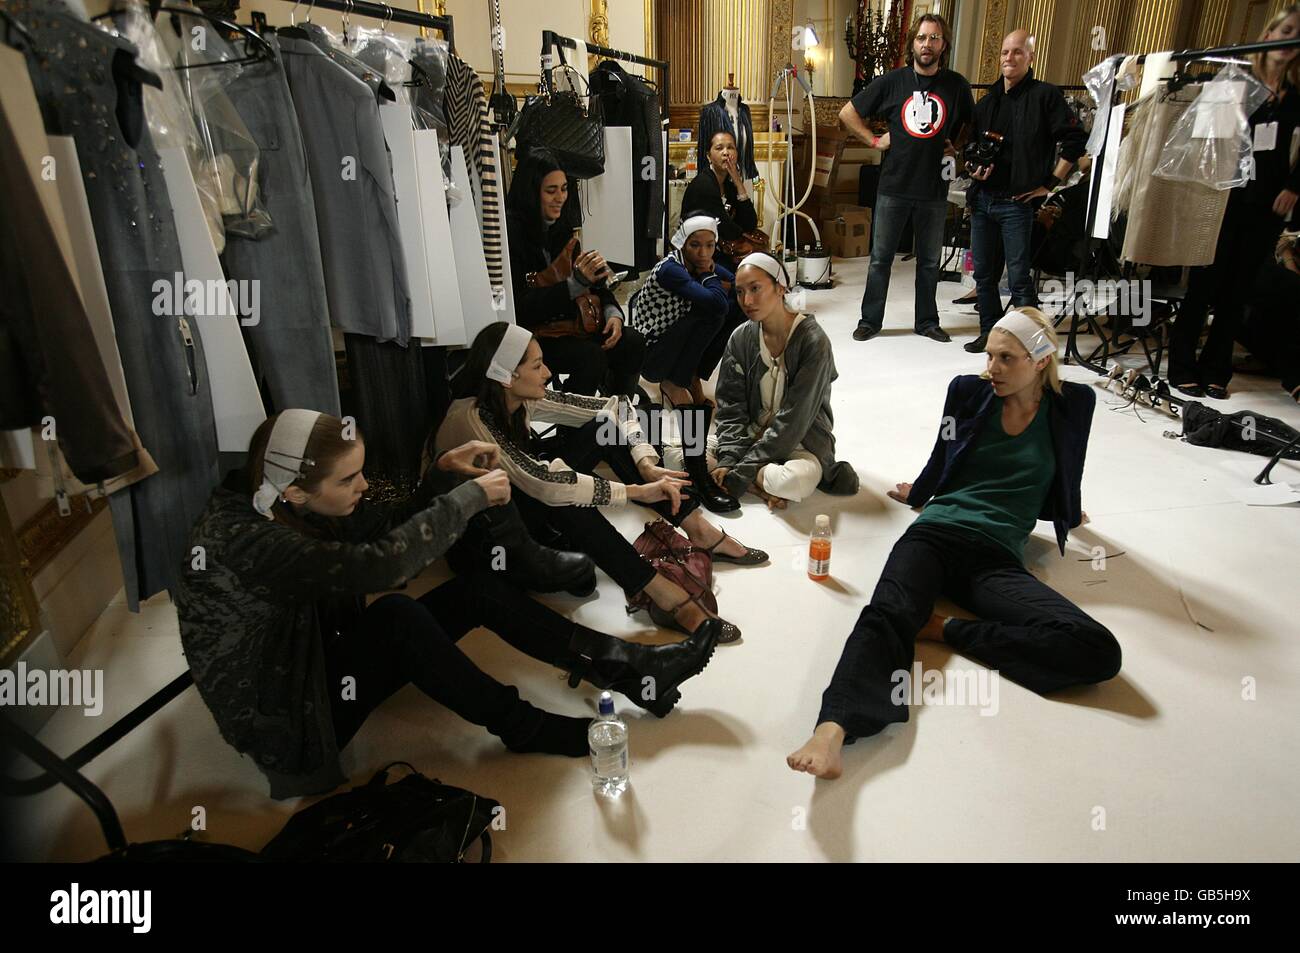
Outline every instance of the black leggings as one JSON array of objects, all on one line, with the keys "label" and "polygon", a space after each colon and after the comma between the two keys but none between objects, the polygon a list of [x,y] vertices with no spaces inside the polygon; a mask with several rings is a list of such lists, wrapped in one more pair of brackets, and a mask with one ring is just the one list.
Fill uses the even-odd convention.
[{"label": "black leggings", "polygon": [[862,610],[823,698],[818,722],[837,722],[849,736],[862,737],[875,734],[891,723],[908,721],[908,704],[894,704],[895,672],[909,670],[914,660],[916,635],[931,615],[935,600],[942,594],[977,617],[978,621],[954,619],[945,626],[944,639],[950,646],[1033,691],[1043,694],[1070,686],[1100,682],[1115,677],[1121,666],[1121,648],[1109,631],[1060,594],[1033,577],[1008,551],[976,534],[940,524],[913,524],[894,546],[868,605]]},{"label": "black leggings", "polygon": [[[482,671],[455,645],[458,640],[477,625],[487,627],[524,654],[551,664],[564,660],[576,625],[507,584],[497,573],[458,576],[416,600],[401,594],[386,595],[369,604],[358,623],[326,645],[326,666],[335,733],[340,751],[350,740],[368,717],[383,701],[409,683],[471,723],[483,726],[509,744],[527,742],[540,725],[542,712],[521,700],[515,687],[503,685]],[[343,679],[351,676],[353,690],[345,700]]]},{"label": "black leggings", "polygon": [[[640,591],[653,579],[655,572],[636,552],[632,544],[617,531],[597,508],[577,506],[549,506],[521,492],[515,492],[512,497],[534,537],[546,539],[548,529],[561,533],[567,546],[586,554],[630,596]],[[643,480],[627,446],[603,446],[595,439],[602,428],[602,421],[592,421],[582,427],[562,431],[554,437],[538,442],[539,455],[546,460],[560,457],[577,472],[591,472],[602,460],[608,464],[623,484],[641,484]],[[678,513],[674,515],[667,501],[643,504],[677,527],[699,504],[695,498],[684,494]]]}]

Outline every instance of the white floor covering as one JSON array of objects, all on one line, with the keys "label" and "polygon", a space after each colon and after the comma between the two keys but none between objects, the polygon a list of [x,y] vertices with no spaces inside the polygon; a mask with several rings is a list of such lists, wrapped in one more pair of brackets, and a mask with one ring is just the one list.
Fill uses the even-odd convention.
[{"label": "white floor covering", "polygon": [[[1124,649],[1123,671],[1110,684],[1042,698],[1004,680],[993,718],[974,707],[916,706],[910,721],[846,749],[844,777],[825,783],[789,771],[783,758],[808,736],[841,647],[895,540],[914,516],[884,491],[918,474],[933,441],[948,379],[982,369],[983,359],[960,348],[976,331],[974,310],[947,305],[960,286],[940,283],[941,316],[955,341],[943,345],[912,335],[912,264],[897,263],[884,334],[865,344],[852,341],[866,261],[836,262],[839,287],[809,297],[834,346],[839,375],[834,394],[840,457],[855,464],[864,486],[854,499],[817,496],[775,516],[753,497],[724,525],[733,535],[772,554],[770,567],[719,567],[717,592],[723,614],[745,630],[743,642],[719,648],[706,672],[683,687],[684,703],[664,721],[630,710],[631,790],[617,803],[593,797],[586,761],[506,752],[496,739],[407,688],[373,716],[347,751],[345,764],[358,784],[389,759],[408,759],[428,774],[501,800],[507,827],[494,836],[501,861],[1294,860],[1300,855],[1300,827],[1295,818],[1300,722],[1300,626],[1296,624],[1300,506],[1248,507],[1234,498],[1264,459],[1199,448],[1162,437],[1181,424],[1157,413],[1119,409],[1116,396],[1099,393],[1082,494],[1091,522],[1073,534],[1066,559],[1058,557],[1048,524],[1040,523],[1027,551],[1030,568],[1113,630]],[[272,802],[254,765],[227,746],[192,688],[85,771],[110,796],[134,842],[169,837],[188,830],[196,805],[206,810],[206,839],[259,849],[303,802]],[[164,595],[133,616],[119,599],[105,611],[70,665],[106,669],[107,705],[99,719],[61,710],[40,735],[56,752],[69,753],[184,669],[174,610]],[[66,790],[14,803],[23,854],[33,859],[85,860],[104,852],[92,815]],[[594,690],[569,690],[556,671],[520,655],[481,629],[461,642],[478,664],[540,705],[571,715],[590,711]],[[625,636],[653,632],[645,615],[627,616],[616,584],[602,574],[597,597],[550,601],[584,623]],[[1272,380],[1238,375],[1223,410],[1253,409],[1300,426],[1300,410]],[[805,575],[806,535],[819,512],[831,513],[834,533],[831,582],[816,584]],[[927,669],[973,666],[944,647],[923,643],[917,656]],[[634,506],[610,515],[631,539],[648,512]],[[414,595],[444,576],[440,563],[413,584]],[[1274,479],[1299,482],[1300,468],[1284,462]],[[1112,554],[1099,572],[1090,560],[1097,545]],[[1096,376],[1073,366],[1063,376],[1088,383]],[[1256,680],[1257,701],[1242,698],[1246,678]]]}]

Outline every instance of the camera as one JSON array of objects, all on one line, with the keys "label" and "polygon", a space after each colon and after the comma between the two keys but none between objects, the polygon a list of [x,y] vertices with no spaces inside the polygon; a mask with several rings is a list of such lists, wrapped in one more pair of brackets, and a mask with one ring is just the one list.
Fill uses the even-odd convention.
[{"label": "camera", "polygon": [[980,168],[989,166],[997,159],[1001,152],[1004,144],[1004,135],[993,131],[985,131],[966,145],[963,151],[963,156],[967,171],[973,173]]}]

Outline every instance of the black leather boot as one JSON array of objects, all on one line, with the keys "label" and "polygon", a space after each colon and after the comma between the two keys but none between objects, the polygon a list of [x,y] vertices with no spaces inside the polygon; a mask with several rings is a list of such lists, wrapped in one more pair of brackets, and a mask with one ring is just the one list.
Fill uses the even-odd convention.
[{"label": "black leather boot", "polygon": [[666,716],[680,699],[679,685],[704,669],[710,660],[722,630],[721,621],[708,618],[684,642],[658,646],[646,646],[624,641],[581,626],[576,626],[569,647],[570,657],[560,664],[570,670],[569,685],[574,688],[582,678],[598,688],[618,691],[640,707],[661,718]]},{"label": "black leather boot", "polygon": [[[676,408],[679,412],[682,438],[682,448],[685,470],[691,478],[694,493],[708,510],[715,513],[731,512],[740,508],[740,502],[721,489],[709,474],[706,456],[707,438],[712,419],[713,406],[705,403],[682,405]],[[702,420],[702,431],[695,427],[687,428],[687,415],[694,416],[694,424]],[[692,447],[686,439],[688,432],[698,440],[697,446]]]},{"label": "black leather boot", "polygon": [[508,502],[503,505],[489,508],[471,519],[463,536],[447,554],[449,565],[459,573],[487,570],[503,571],[509,580],[529,591],[545,593],[567,591],[578,596],[588,596],[596,587],[595,565],[588,555],[544,547],[534,540],[514,503]]}]

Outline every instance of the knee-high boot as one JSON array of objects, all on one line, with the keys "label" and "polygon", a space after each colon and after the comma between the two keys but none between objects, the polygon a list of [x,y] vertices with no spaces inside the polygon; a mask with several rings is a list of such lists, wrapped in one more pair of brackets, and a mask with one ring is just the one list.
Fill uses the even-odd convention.
[{"label": "knee-high boot", "polygon": [[[716,484],[709,474],[706,456],[707,440],[713,414],[713,405],[702,403],[677,406],[682,436],[682,447],[685,469],[692,481],[692,489],[708,510],[717,513],[731,512],[740,508],[740,502],[731,496]],[[695,423],[702,423],[702,429],[687,428],[687,416],[694,416]],[[688,433],[698,438],[691,441],[686,440]]]}]

